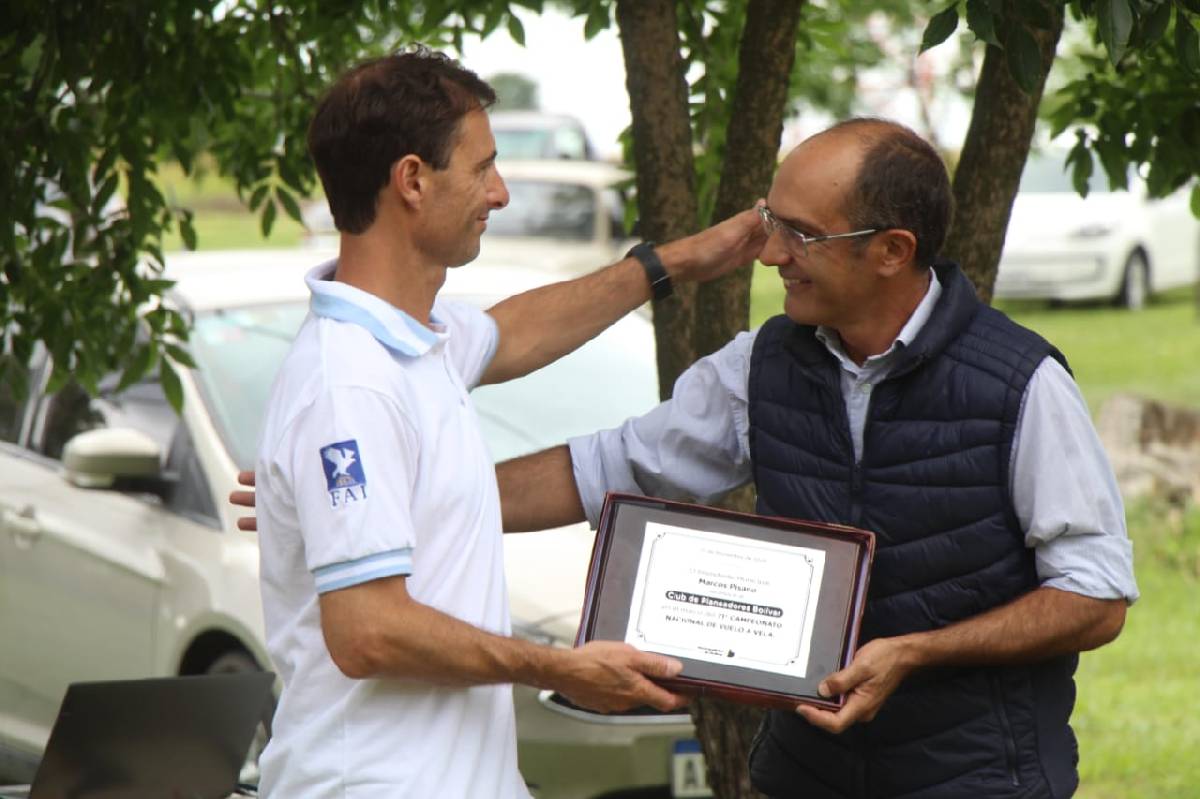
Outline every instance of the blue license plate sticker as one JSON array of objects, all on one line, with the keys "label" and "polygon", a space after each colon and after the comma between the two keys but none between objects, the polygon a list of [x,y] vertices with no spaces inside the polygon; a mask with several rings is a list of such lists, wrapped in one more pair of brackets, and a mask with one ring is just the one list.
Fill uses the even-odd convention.
[{"label": "blue license plate sticker", "polygon": [[707,782],[706,765],[700,742],[694,738],[674,741],[672,756],[671,781],[672,795],[675,799],[698,799],[714,796]]}]

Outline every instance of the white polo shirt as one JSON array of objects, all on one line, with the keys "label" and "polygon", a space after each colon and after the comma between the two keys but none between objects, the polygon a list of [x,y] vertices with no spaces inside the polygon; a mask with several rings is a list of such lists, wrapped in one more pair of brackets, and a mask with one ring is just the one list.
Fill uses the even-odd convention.
[{"label": "white polo shirt", "polygon": [[318,594],[389,576],[406,575],[409,593],[419,601],[495,634],[511,633],[502,554],[500,507],[494,469],[467,392],[476,384],[494,354],[498,333],[492,317],[468,305],[437,301],[432,310],[433,331],[377,297],[331,279],[336,263],[327,263],[308,274],[312,307],[273,386],[256,466],[261,581],[269,653],[284,682],[270,743],[262,756],[261,795],[278,799],[340,798],[351,799],[529,797],[518,771],[511,685],[492,685],[453,690],[414,681],[346,678],[332,661],[321,633]]}]

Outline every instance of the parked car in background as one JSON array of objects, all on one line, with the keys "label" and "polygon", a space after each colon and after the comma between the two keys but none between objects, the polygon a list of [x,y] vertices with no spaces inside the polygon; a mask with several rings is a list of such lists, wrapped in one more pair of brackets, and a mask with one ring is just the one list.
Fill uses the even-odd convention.
[{"label": "parked car in background", "polygon": [[[303,273],[334,253],[302,250],[180,253],[168,257],[166,276],[177,281],[168,298],[192,319],[191,351],[199,368],[181,373],[186,406],[176,417],[154,378],[115,394],[116,376],[102,384],[100,397],[91,400],[75,385],[41,397],[48,375],[46,358],[38,358],[31,376],[32,397],[22,402],[0,385],[0,762],[15,755],[30,770],[43,749],[63,693],[70,682],[270,668],[264,642],[256,537],[235,529],[236,510],[224,501],[240,469],[252,468],[271,382],[309,306]],[[632,314],[572,355],[521,380],[477,389],[473,398],[491,451],[498,460],[560,443],[567,437],[612,425],[655,404],[654,337],[646,319]],[[676,744],[694,736],[688,715],[644,712],[603,716],[580,711],[555,693],[515,687],[521,771],[538,798],[670,797],[671,771]],[[506,570],[515,633],[549,645],[571,646],[580,614],[593,535],[583,524],[557,530],[508,536],[505,541]],[[471,266],[452,271],[442,293],[487,306],[512,293],[546,282],[545,273]],[[256,754],[266,741],[269,713],[256,743]],[[256,778],[253,760],[243,778]]]},{"label": "parked car in background", "polygon": [[533,111],[492,111],[489,115],[491,126],[500,158],[508,160],[523,159],[554,159],[591,160],[596,156],[581,121],[571,116]]},{"label": "parked car in background", "polygon": [[1128,190],[1111,191],[1103,170],[1093,175],[1086,199],[1075,192],[1062,150],[1030,153],[1012,211],[994,289],[997,298],[1029,298],[1055,300],[1109,299],[1126,308],[1139,309],[1153,293],[1194,283],[1200,276],[1200,224],[1189,208],[1190,186],[1161,199],[1149,198],[1144,181],[1135,173],[1130,176]]},{"label": "parked car in background", "polygon": [[[594,161],[517,160],[497,163],[511,196],[509,206],[491,214],[478,259],[472,264],[476,268],[492,265],[528,267],[543,270],[559,278],[581,274],[617,260],[638,240],[625,232],[625,194],[621,184],[629,178],[629,173],[609,163]],[[306,204],[302,214],[307,229],[306,242],[309,246],[326,247],[336,246],[337,234],[325,199]]]}]

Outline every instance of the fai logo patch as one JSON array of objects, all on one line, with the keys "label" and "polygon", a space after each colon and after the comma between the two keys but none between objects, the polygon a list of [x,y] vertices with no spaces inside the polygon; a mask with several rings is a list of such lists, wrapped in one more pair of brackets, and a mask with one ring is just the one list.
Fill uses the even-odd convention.
[{"label": "fai logo patch", "polygon": [[366,499],[366,481],[357,441],[352,439],[323,446],[319,451],[329,494],[331,507],[337,508]]}]

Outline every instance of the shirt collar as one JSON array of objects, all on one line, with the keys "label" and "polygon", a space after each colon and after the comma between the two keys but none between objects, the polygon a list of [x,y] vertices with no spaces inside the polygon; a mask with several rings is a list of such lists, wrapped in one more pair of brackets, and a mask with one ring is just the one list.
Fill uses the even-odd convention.
[{"label": "shirt collar", "polygon": [[928,321],[942,293],[943,289],[935,270],[931,268],[929,272],[930,278],[926,293],[901,330],[892,344],[885,352],[875,355],[869,356],[861,367],[852,361],[843,349],[840,336],[835,329],[824,326],[818,326],[814,334],[844,366],[856,372],[889,362],[898,350],[912,343],[920,331]]},{"label": "shirt collar", "polygon": [[375,339],[394,353],[411,357],[420,357],[436,344],[449,338],[445,326],[431,313],[432,329],[423,325],[406,313],[374,295],[350,285],[333,279],[337,263],[336,259],[320,265],[306,274],[305,281],[311,292],[310,311],[317,316],[358,325],[370,332]]}]

